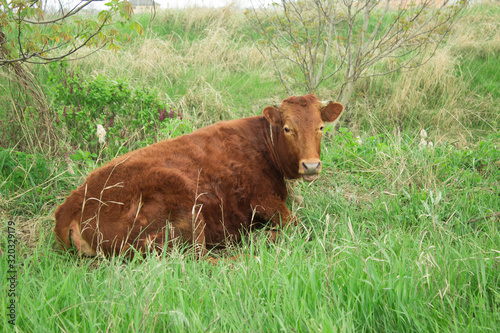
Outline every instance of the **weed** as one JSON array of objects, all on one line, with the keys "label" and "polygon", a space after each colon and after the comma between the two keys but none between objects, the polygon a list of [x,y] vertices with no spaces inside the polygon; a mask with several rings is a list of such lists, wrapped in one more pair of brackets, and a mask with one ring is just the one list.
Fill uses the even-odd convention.
[{"label": "weed", "polygon": [[55,122],[69,138],[69,143],[75,152],[71,157],[74,161],[81,160],[86,160],[90,157],[95,159],[104,153],[106,158],[115,156],[122,148],[129,149],[137,142],[152,143],[164,132],[173,129],[183,132],[178,126],[182,121],[182,114],[168,106],[166,102],[160,99],[156,90],[143,87],[133,87],[125,80],[111,80],[101,75],[94,78],[87,77],[80,71],[73,72],[68,70],[67,63],[51,64],[52,70],[49,80],[53,85],[56,115]]}]

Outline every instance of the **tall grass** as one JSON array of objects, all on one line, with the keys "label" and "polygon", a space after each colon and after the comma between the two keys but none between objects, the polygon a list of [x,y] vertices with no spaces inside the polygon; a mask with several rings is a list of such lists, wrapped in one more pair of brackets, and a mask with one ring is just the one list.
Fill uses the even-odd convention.
[{"label": "tall grass", "polygon": [[463,144],[477,141],[486,133],[497,132],[500,127],[500,106],[498,102],[500,83],[499,73],[494,64],[500,62],[500,38],[494,32],[499,26],[500,8],[496,6],[478,6],[467,10],[452,32],[447,42],[427,64],[415,70],[382,77],[371,78],[361,83],[357,88],[358,97],[354,101],[353,111],[351,119],[354,127],[364,131],[369,130],[373,133],[378,133],[386,127],[411,128],[426,128],[441,141],[446,140],[456,140]]}]

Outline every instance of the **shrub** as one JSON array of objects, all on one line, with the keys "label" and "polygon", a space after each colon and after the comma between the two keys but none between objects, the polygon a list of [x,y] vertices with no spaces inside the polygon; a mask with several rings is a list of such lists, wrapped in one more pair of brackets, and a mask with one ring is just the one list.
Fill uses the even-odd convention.
[{"label": "shrub", "polygon": [[[157,140],[158,135],[167,136],[173,131],[184,133],[190,127],[182,124],[182,115],[171,107],[162,99],[158,96],[158,92],[154,89],[132,85],[125,79],[112,80],[100,74],[94,78],[87,76],[78,70],[70,72],[66,63],[51,64],[52,68],[49,80],[53,88],[56,123],[66,133],[73,151],[80,151],[80,155],[94,158],[103,153],[107,156],[113,156],[123,147],[130,149],[152,143]],[[105,131],[105,135],[99,138],[97,129],[100,124]]]}]

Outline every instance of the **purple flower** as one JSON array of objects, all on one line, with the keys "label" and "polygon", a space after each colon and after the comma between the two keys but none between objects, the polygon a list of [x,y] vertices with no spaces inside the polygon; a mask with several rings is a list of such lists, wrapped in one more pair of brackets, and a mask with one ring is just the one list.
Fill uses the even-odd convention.
[{"label": "purple flower", "polygon": [[126,129],[123,129],[122,134],[121,132],[121,137],[122,139],[125,138],[126,133]]},{"label": "purple flower", "polygon": [[160,121],[166,120],[165,119],[167,116],[167,109],[163,108],[162,109],[158,109],[158,113],[160,114],[160,118],[159,116]]},{"label": "purple flower", "polygon": [[114,118],[112,115],[109,120],[109,127],[113,127],[114,122]]},{"label": "purple flower", "polygon": [[67,116],[67,112],[66,107],[65,105],[63,111],[63,116],[66,117]]},{"label": "purple flower", "polygon": [[58,114],[56,113],[55,120],[55,122],[58,126],[59,123]]},{"label": "purple flower", "polygon": [[173,108],[171,106],[170,111],[169,115],[168,115],[170,119],[173,119],[175,116]]},{"label": "purple flower", "polygon": [[166,109],[164,108],[162,109],[158,109],[159,117],[159,121],[163,121],[165,119],[166,115]]}]

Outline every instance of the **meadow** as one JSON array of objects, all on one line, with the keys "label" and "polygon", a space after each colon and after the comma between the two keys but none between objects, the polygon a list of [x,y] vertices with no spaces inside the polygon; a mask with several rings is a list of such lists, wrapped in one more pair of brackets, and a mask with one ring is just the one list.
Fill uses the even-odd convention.
[{"label": "meadow", "polygon": [[[322,153],[324,167],[321,177],[313,183],[294,182],[289,205],[301,220],[301,230],[289,230],[275,243],[267,243],[264,232],[256,231],[244,238],[243,242],[212,254],[220,258],[243,254],[238,260],[221,260],[216,267],[179,249],[146,258],[87,258],[59,251],[52,232],[54,210],[97,166],[130,150],[189,132],[217,121],[260,114],[264,108],[288,96],[252,41],[252,32],[242,12],[233,7],[217,9],[163,10],[151,21],[148,15],[140,17],[146,33],[141,37],[132,34],[132,41],[117,52],[104,50],[78,61],[29,68],[42,98],[21,92],[10,72],[0,71],[0,279],[1,283],[0,322],[1,331],[36,332],[281,332],[500,332],[500,53],[500,4],[470,6],[428,64],[414,70],[359,81],[353,97],[337,128],[331,124],[324,135]],[[335,99],[339,86],[325,83],[316,94],[322,99]],[[95,130],[97,123],[107,128],[106,144],[99,143]],[[12,305],[15,309],[15,327],[9,323]]]}]

